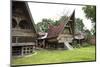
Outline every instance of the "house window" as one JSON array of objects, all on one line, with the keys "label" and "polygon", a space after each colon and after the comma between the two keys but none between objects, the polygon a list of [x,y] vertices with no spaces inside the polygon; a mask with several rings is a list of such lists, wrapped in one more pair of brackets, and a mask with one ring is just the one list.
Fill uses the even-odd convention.
[{"label": "house window", "polygon": [[23,47],[23,54],[26,55],[27,55],[33,52],[33,50],[32,46],[27,46]]},{"label": "house window", "polygon": [[12,39],[12,43],[16,43],[16,37],[13,36]]},{"label": "house window", "polygon": [[31,26],[26,20],[22,20],[19,24],[20,28],[23,29],[30,29],[31,27]]},{"label": "house window", "polygon": [[13,47],[12,50],[12,55],[16,56],[17,55],[21,55],[21,47]]}]

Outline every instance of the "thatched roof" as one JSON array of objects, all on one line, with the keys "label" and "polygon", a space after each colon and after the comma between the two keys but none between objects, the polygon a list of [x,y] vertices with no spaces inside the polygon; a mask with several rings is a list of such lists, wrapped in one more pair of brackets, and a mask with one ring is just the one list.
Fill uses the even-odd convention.
[{"label": "thatched roof", "polygon": [[74,38],[77,39],[84,39],[85,37],[83,33],[78,33],[76,34],[75,34]]},{"label": "thatched roof", "polygon": [[63,31],[66,25],[66,24],[70,22],[70,20],[73,20],[74,23],[74,19],[71,18],[73,17],[74,18],[75,11],[72,11],[74,12],[70,15],[72,16],[69,16],[68,20],[64,23],[65,22],[61,22],[58,26],[51,26],[53,25],[49,26],[47,38],[51,38],[56,37]]},{"label": "thatched roof", "polygon": [[[12,11],[13,12],[12,15],[15,15],[16,13],[15,10],[20,8],[21,10],[25,11],[23,12],[25,16],[27,16],[29,21],[30,20],[32,22],[33,28],[35,31],[37,33],[36,27],[35,27],[36,25],[35,25],[32,15],[31,15],[31,12],[29,8],[29,6],[27,2],[24,2],[24,1],[17,1],[15,0],[15,1],[12,1]],[[18,14],[21,15],[21,14]],[[20,13],[20,12],[19,13]]]}]

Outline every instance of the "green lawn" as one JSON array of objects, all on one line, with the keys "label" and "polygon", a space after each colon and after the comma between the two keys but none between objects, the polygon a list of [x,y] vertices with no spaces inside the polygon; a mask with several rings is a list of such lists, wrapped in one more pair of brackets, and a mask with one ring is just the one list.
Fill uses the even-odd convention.
[{"label": "green lawn", "polygon": [[95,46],[88,46],[90,47],[85,47],[77,48],[73,50],[43,50],[37,51],[37,53],[35,56],[34,54],[30,56],[25,57],[13,58],[12,60],[12,64],[15,65],[31,64],[38,64],[53,63],[68,62],[84,61],[92,61],[96,60],[95,57]]}]

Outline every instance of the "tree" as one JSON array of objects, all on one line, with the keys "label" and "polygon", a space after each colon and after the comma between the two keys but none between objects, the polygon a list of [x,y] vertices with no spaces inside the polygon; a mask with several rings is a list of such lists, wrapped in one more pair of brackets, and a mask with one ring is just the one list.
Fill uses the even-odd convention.
[{"label": "tree", "polygon": [[[64,13],[64,15],[60,17],[60,19],[55,21],[50,19],[44,18],[43,17],[42,21],[37,24],[37,28],[38,32],[47,32],[48,30],[48,25],[50,24],[54,26],[60,25],[58,24],[61,23],[66,23],[67,19],[68,21],[68,16],[65,16],[68,14],[65,15]],[[68,13],[68,12],[67,11],[67,13]]]},{"label": "tree", "polygon": [[92,27],[91,31],[93,35],[96,35],[96,31],[95,33],[96,29],[95,30],[96,26],[95,23],[92,23]]},{"label": "tree", "polygon": [[38,33],[39,32],[47,32],[48,30],[48,25],[50,24],[54,24],[54,21],[50,19],[43,18],[42,21],[37,24]]},{"label": "tree", "polygon": [[92,36],[91,32],[87,29],[88,30],[84,30],[84,35],[85,33],[84,38],[85,36],[85,42],[88,43],[89,43],[90,40]]},{"label": "tree", "polygon": [[82,21],[82,19],[78,18],[76,18],[75,21],[75,31],[76,33],[81,31],[82,33],[84,25]]},{"label": "tree", "polygon": [[87,6],[82,8],[85,13],[85,16],[93,22],[96,22],[96,6],[93,6],[89,5]]},{"label": "tree", "polygon": [[90,6],[83,7],[83,11],[85,12],[85,16],[92,21],[93,26],[91,30],[91,31],[93,34],[94,36],[96,33],[95,31],[96,25],[95,26],[96,21],[96,6],[94,6],[88,5]]}]

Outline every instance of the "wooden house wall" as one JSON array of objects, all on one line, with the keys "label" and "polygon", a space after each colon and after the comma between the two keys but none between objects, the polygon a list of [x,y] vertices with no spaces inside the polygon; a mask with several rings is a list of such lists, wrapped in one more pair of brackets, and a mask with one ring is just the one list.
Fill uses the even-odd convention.
[{"label": "wooden house wall", "polygon": [[31,20],[29,16],[28,12],[26,8],[26,6],[24,2],[13,2],[12,7],[12,42],[14,42],[15,44],[16,40],[15,42],[16,38],[18,41],[16,42],[34,42],[36,39],[37,35]]},{"label": "wooden house wall", "polygon": [[35,48],[37,35],[36,32],[33,22],[33,20],[31,18],[28,10],[25,2],[13,1],[12,6],[12,23],[11,21],[12,26],[11,30],[13,31],[11,31],[12,37],[12,55],[23,55],[21,56],[26,55],[33,53]]}]

